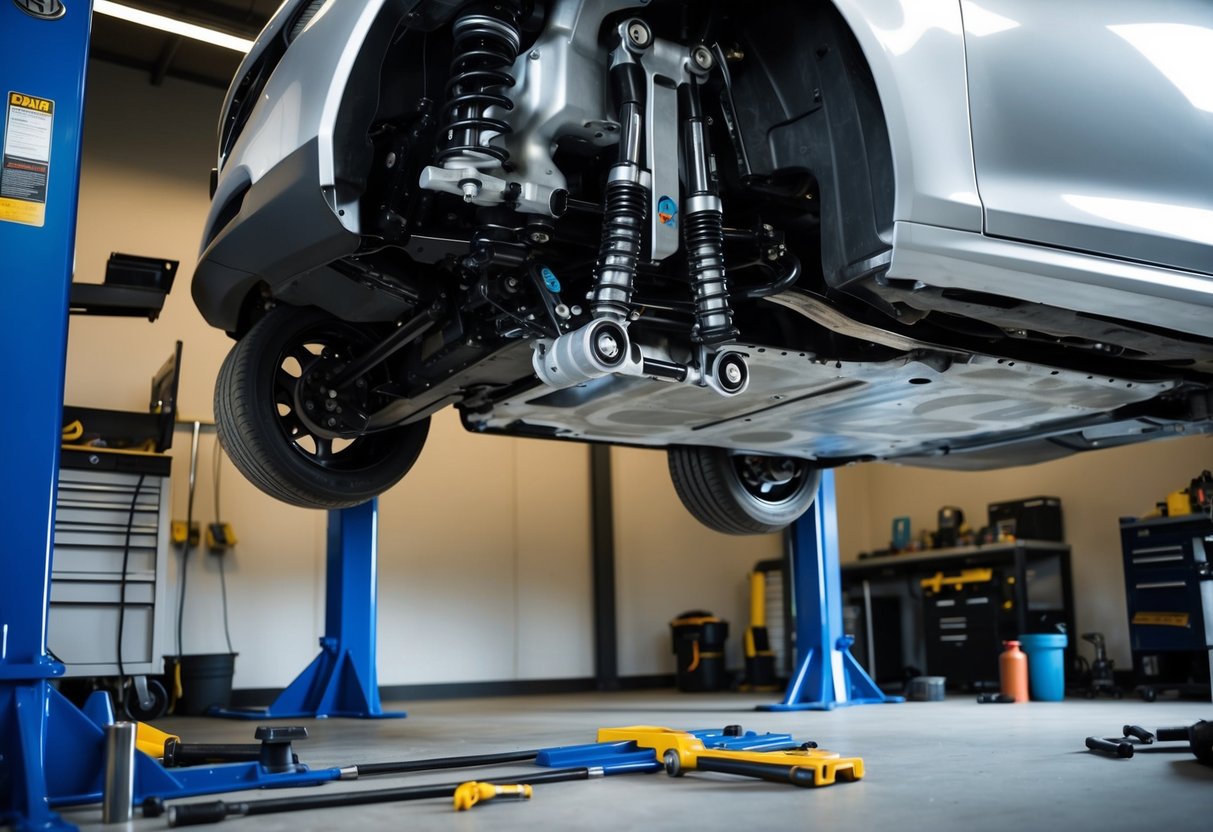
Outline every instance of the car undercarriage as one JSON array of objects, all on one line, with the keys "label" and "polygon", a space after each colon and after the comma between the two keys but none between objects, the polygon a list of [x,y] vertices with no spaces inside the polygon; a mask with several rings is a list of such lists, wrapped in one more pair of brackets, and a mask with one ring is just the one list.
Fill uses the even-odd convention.
[{"label": "car undercarriage", "polygon": [[[714,529],[736,533],[771,532],[810,505],[819,468],[884,459],[964,469],[1024,464],[1091,448],[1211,429],[1213,345],[1208,332],[1176,331],[1008,293],[975,291],[889,273],[895,246],[893,155],[879,95],[858,44],[837,12],[822,4],[592,0],[505,0],[489,3],[383,3],[365,28],[365,40],[346,82],[330,142],[306,143],[275,170],[303,170],[284,185],[271,174],[218,192],[193,293],[208,320],[239,338],[220,375],[215,407],[225,445],[244,474],[277,498],[316,508],[354,504],[383,491],[407,472],[424,442],[429,415],[454,404],[469,431],[669,448],[675,485],[691,512]],[[230,93],[220,148],[225,163],[249,151],[249,115],[309,36],[311,3],[294,3],[274,40]],[[289,203],[284,219],[263,217]]]}]

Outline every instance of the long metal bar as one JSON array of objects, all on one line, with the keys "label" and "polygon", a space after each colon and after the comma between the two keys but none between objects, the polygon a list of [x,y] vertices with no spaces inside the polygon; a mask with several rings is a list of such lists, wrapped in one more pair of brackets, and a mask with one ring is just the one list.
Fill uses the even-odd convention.
[{"label": "long metal bar", "polygon": [[352,362],[338,376],[333,385],[339,389],[347,386],[363,376],[373,368],[418,338],[431,328],[441,313],[441,307],[435,304],[402,324],[390,335],[370,351]]}]

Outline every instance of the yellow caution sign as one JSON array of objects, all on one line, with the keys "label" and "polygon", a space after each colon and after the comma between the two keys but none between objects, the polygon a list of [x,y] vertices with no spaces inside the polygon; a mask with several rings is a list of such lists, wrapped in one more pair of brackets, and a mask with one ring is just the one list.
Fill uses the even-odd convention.
[{"label": "yellow caution sign", "polygon": [[51,148],[53,133],[54,104],[52,100],[10,90],[5,100],[5,124],[2,144],[0,148],[0,220],[41,227],[44,223],[49,180]]}]

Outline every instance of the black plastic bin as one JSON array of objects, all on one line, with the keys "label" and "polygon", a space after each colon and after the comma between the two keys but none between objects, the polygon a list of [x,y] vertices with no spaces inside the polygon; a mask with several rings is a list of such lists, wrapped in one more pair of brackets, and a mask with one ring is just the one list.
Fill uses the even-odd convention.
[{"label": "black plastic bin", "polygon": [[203,715],[213,706],[225,708],[230,706],[236,653],[221,653],[217,654],[197,654],[166,658],[171,683],[174,662],[180,664],[181,695],[172,711],[176,715]]},{"label": "black plastic bin", "polygon": [[696,610],[683,613],[670,622],[674,652],[677,658],[676,683],[679,691],[690,692],[716,691],[728,688],[728,680],[724,660],[724,645],[728,635],[728,623],[716,617],[709,612]]}]

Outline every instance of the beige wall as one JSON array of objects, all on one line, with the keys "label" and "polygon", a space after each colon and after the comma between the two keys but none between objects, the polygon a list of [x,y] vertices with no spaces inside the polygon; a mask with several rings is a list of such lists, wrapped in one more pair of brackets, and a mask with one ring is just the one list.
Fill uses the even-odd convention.
[{"label": "beige wall", "polygon": [[783,548],[780,535],[741,537],[719,534],[699,524],[683,509],[670,480],[664,451],[616,448],[611,452],[618,594],[619,668],[621,675],[642,675],[672,672],[673,664],[669,621],[686,610],[707,610],[730,622],[730,639],[726,646],[726,662],[729,667],[741,667],[740,638],[748,621],[748,573],[756,561],[780,557]]},{"label": "beige wall", "polygon": [[[379,674],[384,684],[590,676],[593,670],[589,557],[588,453],[584,446],[466,435],[450,410],[435,418],[429,445],[411,476],[381,500]],[[210,420],[213,379],[231,342],[201,321],[189,298],[189,281],[205,209],[220,91],[170,80],[155,88],[138,72],[95,61],[90,65],[76,278],[99,282],[110,251],[180,259],[181,273],[159,321],[73,317],[69,341],[66,399],[78,405],[140,409],[146,406],[148,380],[179,337],[185,342],[180,413],[186,419]],[[845,468],[837,473],[842,558],[885,545],[892,516],[908,514],[916,529],[933,526],[939,505],[959,504],[970,518],[981,519],[990,501],[1041,494],[1061,496],[1075,559],[1079,628],[1104,630],[1122,667],[1128,660],[1116,517],[1142,512],[1211,462],[1207,440],[1179,440],[998,473],[952,474],[882,465]],[[682,610],[705,607],[732,622],[729,665],[740,667],[740,636],[748,619],[746,575],[755,561],[780,555],[780,537],[734,538],[705,530],[689,518],[676,499],[660,452],[616,448],[613,452],[620,670],[624,675],[672,672],[667,621]],[[312,659],[323,624],[325,514],[286,507],[255,491],[225,462],[221,503],[241,542],[226,564],[238,687],[280,687]],[[201,554],[190,567],[185,649],[192,653],[224,649],[217,560]],[[214,517],[210,463],[215,438],[203,433],[195,513],[204,523]],[[189,435],[180,431],[174,448],[174,516],[184,518]],[[176,586],[176,556],[169,577]]]},{"label": "beige wall", "polygon": [[[384,684],[589,676],[593,669],[589,578],[588,453],[584,446],[475,436],[465,434],[452,410],[435,417],[430,442],[410,478],[380,501],[379,677]],[[71,319],[65,396],[73,404],[122,409],[146,409],[149,379],[180,337],[184,342],[180,417],[210,421],[214,378],[231,341],[203,323],[190,300],[190,278],[208,202],[207,177],[213,162],[215,125],[222,98],[220,91],[171,80],[153,88],[142,73],[95,61],[90,64],[77,247],[77,280],[99,283],[110,251],[181,260],[177,283],[158,322],[76,316]],[[284,506],[256,491],[225,461],[221,478],[221,505],[240,542],[226,564],[237,687],[282,687],[314,657],[323,627],[325,514]],[[196,554],[189,568],[184,647],[189,653],[224,651],[218,560]],[[195,513],[203,523],[214,518],[211,463],[215,435],[209,429],[202,433]],[[173,516],[185,518],[189,432],[178,432],[174,447]],[[170,557],[171,603],[176,603],[177,556]]]}]

